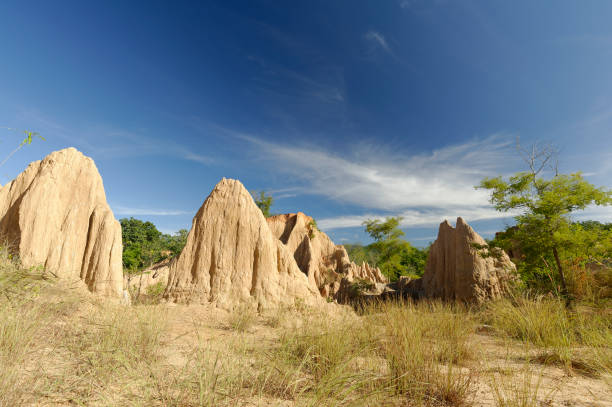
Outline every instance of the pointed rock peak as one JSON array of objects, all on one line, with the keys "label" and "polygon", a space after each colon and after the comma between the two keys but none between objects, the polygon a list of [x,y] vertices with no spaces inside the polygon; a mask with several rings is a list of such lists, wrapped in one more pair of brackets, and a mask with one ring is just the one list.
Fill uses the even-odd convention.
[{"label": "pointed rock peak", "polygon": [[245,187],[239,181],[224,178],[217,184],[196,215],[184,249],[170,268],[168,285],[165,295],[170,301],[209,302],[221,308],[232,309],[242,303],[251,303],[260,308],[269,308],[284,304],[292,304],[298,299],[307,303],[315,303],[321,300],[315,287],[299,269],[292,255],[272,233],[262,213]]},{"label": "pointed rock peak", "polygon": [[449,300],[472,301],[480,302],[500,297],[508,291],[508,283],[514,279],[515,267],[506,254],[502,252],[500,257],[484,257],[473,247],[472,243],[486,244],[484,240],[460,217],[457,220],[457,229],[451,228],[447,221],[441,224],[439,235],[430,249],[423,278],[423,290],[425,295],[429,297],[436,297]]},{"label": "pointed rock peak", "polygon": [[249,197],[254,204],[252,197],[248,191],[240,181],[234,179],[222,178],[216,185],[211,193],[209,197],[215,197],[219,194],[224,198],[229,198],[242,196]]},{"label": "pointed rock peak", "polygon": [[473,229],[463,218],[459,217],[457,219],[456,225],[456,229],[459,230],[466,230],[468,234],[469,233],[476,234]]},{"label": "pointed rock peak", "polygon": [[123,290],[121,228],[107,203],[101,177],[93,161],[74,148],[68,148],[50,154],[42,160],[34,162],[5,188],[0,189],[0,234],[16,244],[14,250],[19,252],[22,263],[27,267],[43,265],[47,270],[61,277],[83,280],[91,291],[120,298]]},{"label": "pointed rock peak", "polygon": [[443,227],[447,228],[454,229],[454,228],[446,218],[440,225],[440,228],[444,228]]}]

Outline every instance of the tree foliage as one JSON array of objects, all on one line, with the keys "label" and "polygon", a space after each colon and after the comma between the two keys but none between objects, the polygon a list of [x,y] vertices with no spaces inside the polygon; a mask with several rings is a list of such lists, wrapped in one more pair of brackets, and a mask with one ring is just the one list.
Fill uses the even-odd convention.
[{"label": "tree foliage", "polygon": [[[560,286],[559,292],[569,300],[564,265],[568,257],[609,250],[609,245],[600,241],[606,233],[606,228],[595,227],[592,223],[583,224],[573,223],[570,214],[593,205],[607,205],[612,203],[612,196],[610,191],[595,186],[586,181],[579,172],[571,175],[559,174],[556,165],[551,164],[554,158],[554,150],[549,148],[542,149],[534,146],[525,158],[530,170],[517,173],[505,180],[501,177],[483,179],[478,188],[483,188],[491,191],[490,201],[498,211],[515,213],[516,226],[509,229],[498,237],[494,243],[506,249],[518,248],[521,254],[519,269],[524,280],[529,283],[543,285],[548,281],[553,283],[553,287]],[[544,169],[551,169],[552,175],[546,178]]]},{"label": "tree foliage", "polygon": [[186,242],[188,231],[184,229],[180,230],[173,235],[164,234],[159,231],[152,222],[139,220],[134,218],[124,218],[120,220],[122,228],[123,254],[123,261],[124,269],[129,273],[136,272],[164,259],[178,255],[182,250]]},{"label": "tree foliage", "polygon": [[270,210],[273,203],[273,197],[270,195],[266,195],[265,191],[252,191],[251,193],[256,204],[262,212],[266,218],[271,216]]},{"label": "tree foliage", "polygon": [[363,223],[367,232],[375,241],[368,246],[356,245],[345,245],[351,259],[358,264],[365,262],[377,267],[393,282],[403,275],[416,277],[423,275],[427,254],[427,250],[415,248],[407,241],[403,239],[404,233],[399,227],[402,217],[388,217],[383,221],[378,219],[367,220]]}]

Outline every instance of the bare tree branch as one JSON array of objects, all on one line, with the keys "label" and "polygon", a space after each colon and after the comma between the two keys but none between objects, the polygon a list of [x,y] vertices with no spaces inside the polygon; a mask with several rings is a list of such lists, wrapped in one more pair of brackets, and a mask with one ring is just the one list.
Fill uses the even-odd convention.
[{"label": "bare tree branch", "polygon": [[551,143],[534,143],[528,148],[523,147],[520,142],[520,137],[517,137],[517,141],[516,143],[519,154],[529,168],[531,174],[535,177],[547,168],[553,171],[556,177],[558,174],[558,157],[559,149]]}]

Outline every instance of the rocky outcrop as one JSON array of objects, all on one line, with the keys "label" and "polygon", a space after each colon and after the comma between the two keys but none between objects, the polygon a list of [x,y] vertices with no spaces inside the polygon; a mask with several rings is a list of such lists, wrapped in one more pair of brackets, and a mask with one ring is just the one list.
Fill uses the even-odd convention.
[{"label": "rocky outcrop", "polygon": [[430,248],[424,275],[418,287],[421,294],[427,297],[462,301],[479,302],[500,297],[507,292],[510,282],[514,279],[516,268],[504,251],[500,250],[489,250],[486,243],[462,218],[458,218],[455,229],[446,220],[440,225],[437,239]]},{"label": "rocky outcrop", "polygon": [[[350,261],[348,254],[343,246],[334,244],[328,236],[317,228],[313,219],[301,212],[297,213],[278,215],[267,218],[268,224],[274,235],[289,249],[301,271],[308,276],[309,281],[316,286],[323,297],[335,297],[340,289],[357,280],[363,280],[372,284],[381,283],[386,283],[386,279],[378,268],[374,268],[365,263],[358,265]],[[340,284],[343,279],[347,280],[344,284]]]},{"label": "rocky outcrop", "polygon": [[259,309],[298,302],[313,304],[323,302],[316,287],[298,267],[291,252],[273,235],[262,213],[255,204],[250,194],[238,180],[224,179],[218,183],[196,215],[184,249],[170,268],[168,285],[164,297],[172,301],[210,303],[225,309],[232,309],[242,303],[256,304]]},{"label": "rocky outcrop", "polygon": [[90,291],[108,296],[121,297],[123,289],[122,264],[122,246],[121,227],[107,204],[102,179],[92,159],[85,156],[72,147],[52,153],[42,160],[34,162],[14,180],[0,189],[0,238],[6,241],[20,257],[22,263],[25,267],[42,266],[59,277],[81,279],[86,283]]},{"label": "rocky outcrop", "polygon": [[141,294],[146,294],[148,287],[161,283],[165,287],[167,286],[170,267],[174,258],[168,258],[163,260],[140,272],[134,275],[130,275],[125,282],[125,286],[128,287],[129,291],[132,295],[137,297]]}]

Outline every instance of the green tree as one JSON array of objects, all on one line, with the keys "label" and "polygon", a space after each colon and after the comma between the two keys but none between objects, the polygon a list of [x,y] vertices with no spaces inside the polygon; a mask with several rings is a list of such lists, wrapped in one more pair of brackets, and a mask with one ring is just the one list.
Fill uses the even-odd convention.
[{"label": "green tree", "polygon": [[152,222],[139,220],[134,218],[124,218],[120,220],[122,228],[123,254],[123,261],[124,267],[128,273],[133,273],[143,269],[166,258],[179,255],[186,243],[188,232],[186,229],[182,229],[172,235],[161,233]]},{"label": "green tree", "polygon": [[173,236],[165,235],[169,237],[169,241],[167,245],[168,250],[171,251],[173,256],[180,254],[184,247],[186,243],[188,234],[188,230],[184,229],[180,229],[180,230],[176,232]]},{"label": "green tree", "polygon": [[[555,161],[555,150],[549,146],[539,147],[534,145],[530,151],[520,149],[529,167],[528,171],[517,173],[505,180],[501,177],[483,179],[478,187],[492,191],[490,201],[498,211],[516,213],[516,226],[505,237],[505,245],[519,244],[524,257],[524,262],[527,267],[526,271],[532,275],[539,270],[551,271],[561,287],[561,295],[565,297],[569,306],[571,301],[568,292],[562,259],[562,253],[574,250],[580,245],[580,238],[576,233],[576,227],[572,225],[570,215],[591,205],[607,205],[612,203],[611,192],[603,188],[598,188],[586,181],[580,173],[567,175],[558,173]],[[552,170],[552,176],[544,177],[545,170]]]},{"label": "green tree", "polygon": [[401,217],[387,217],[384,222],[378,219],[373,220],[369,219],[362,223],[365,227],[366,231],[372,238],[378,242],[381,241],[396,241],[402,236],[404,236],[404,232],[399,228],[399,224],[403,218]]},{"label": "green tree", "polygon": [[271,216],[270,210],[273,203],[273,197],[269,195],[266,195],[265,191],[252,191],[251,193],[253,197],[256,204],[262,212],[266,218]]},{"label": "green tree", "polygon": [[427,256],[427,251],[413,247],[409,242],[403,239],[404,233],[399,227],[402,217],[388,217],[383,221],[376,219],[372,220],[370,219],[363,222],[367,233],[376,241],[367,246],[353,245],[349,246],[349,254],[353,260],[359,263],[365,261],[377,267],[393,282],[402,275],[419,276],[423,274],[425,264]]},{"label": "green tree", "polygon": [[149,266],[161,259],[162,244],[160,239],[162,235],[152,222],[144,222],[138,219],[132,218],[120,220],[122,228],[122,237],[124,249],[123,257],[124,267],[131,271],[135,271],[142,268]]}]

